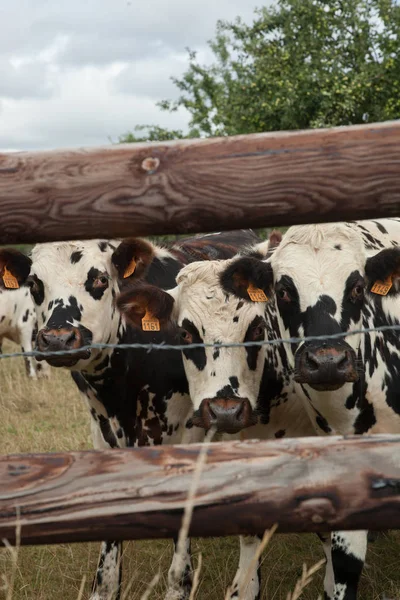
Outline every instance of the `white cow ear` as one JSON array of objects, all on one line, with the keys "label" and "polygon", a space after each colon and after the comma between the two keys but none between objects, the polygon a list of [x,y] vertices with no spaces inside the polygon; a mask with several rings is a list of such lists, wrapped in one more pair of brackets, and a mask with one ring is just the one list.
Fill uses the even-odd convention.
[{"label": "white cow ear", "polygon": [[155,254],[154,246],[146,240],[138,238],[132,238],[122,242],[114,252],[111,259],[114,266],[117,269],[119,278],[130,282],[138,280],[143,278],[154,258]]}]

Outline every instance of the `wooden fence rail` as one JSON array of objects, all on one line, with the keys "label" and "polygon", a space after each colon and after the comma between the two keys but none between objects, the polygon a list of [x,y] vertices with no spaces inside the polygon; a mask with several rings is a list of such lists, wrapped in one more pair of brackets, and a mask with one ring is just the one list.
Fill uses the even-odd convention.
[{"label": "wooden fence rail", "polygon": [[300,132],[286,132],[150,144],[135,144],[83,150],[0,154],[0,244],[27,243],[57,240],[176,233],[192,233],[242,228],[398,216],[400,201],[400,121],[387,123]]},{"label": "wooden fence rail", "polygon": [[[281,532],[305,532],[338,529],[375,529],[400,528],[400,435],[381,436],[344,438],[337,437],[219,443],[210,445],[196,498],[190,533],[195,536],[220,536],[243,533],[259,533],[277,522]],[[183,445],[121,450],[7,456],[0,458],[0,540],[5,538],[14,544],[17,510],[22,530],[21,544],[35,544],[73,542],[88,540],[158,538],[174,536],[179,530],[187,493],[201,445]]]}]

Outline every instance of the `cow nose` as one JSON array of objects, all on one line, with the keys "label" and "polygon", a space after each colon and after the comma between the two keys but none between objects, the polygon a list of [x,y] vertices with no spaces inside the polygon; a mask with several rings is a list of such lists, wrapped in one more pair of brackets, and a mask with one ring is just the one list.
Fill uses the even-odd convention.
[{"label": "cow nose", "polygon": [[354,352],[350,346],[346,347],[330,347],[323,346],[312,348],[303,348],[296,357],[296,370],[295,379],[300,383],[306,383],[319,390],[330,390],[337,389],[347,382],[353,382],[358,380],[358,375]]},{"label": "cow nose", "polygon": [[78,348],[82,345],[82,341],[80,332],[78,328],[72,327],[72,328],[56,330],[54,329],[43,329],[38,332],[37,339],[37,348],[42,352],[53,352]]},{"label": "cow nose", "polygon": [[219,398],[217,399],[206,399],[202,401],[200,408],[194,416],[193,423],[198,426],[203,427],[207,430],[214,426],[218,432],[225,433],[236,433],[247,427],[253,425],[255,421],[251,405],[248,399],[238,399],[240,398],[224,399]]},{"label": "cow nose", "polygon": [[307,367],[312,371],[322,371],[325,369],[329,369],[341,371],[346,369],[350,362],[350,353],[346,350],[339,352],[325,352],[321,354],[314,352],[307,351],[305,359]]}]

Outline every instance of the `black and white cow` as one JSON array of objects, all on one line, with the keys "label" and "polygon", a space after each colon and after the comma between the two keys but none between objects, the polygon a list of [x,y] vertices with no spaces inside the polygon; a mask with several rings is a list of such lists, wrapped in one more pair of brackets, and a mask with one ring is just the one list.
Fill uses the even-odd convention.
[{"label": "black and white cow", "polygon": [[[261,347],[201,348],[183,350],[183,358],[192,403],[195,410],[192,423],[207,430],[213,425],[220,433],[235,434],[240,431],[242,439],[260,438],[264,439],[315,435],[315,430],[302,403],[298,401],[286,356],[278,345]],[[196,262],[184,267],[176,278],[177,284],[174,289],[163,291],[143,283],[133,286],[121,294],[117,301],[120,310],[133,325],[140,328],[142,315],[148,311],[161,321],[165,330],[178,325],[182,344],[203,343],[207,344],[226,343],[234,344],[277,337],[277,316],[273,306],[260,302],[246,302],[223,290],[220,281],[221,275],[232,262],[231,260]],[[240,538],[240,563],[229,596],[230,600],[240,597],[244,600],[260,599],[260,580],[259,565],[252,562],[260,543],[260,537],[249,537]],[[278,240],[275,233],[268,242],[247,250],[251,255],[263,258]],[[249,568],[253,569],[246,591],[242,590]]]},{"label": "black and white cow", "polygon": [[[221,278],[225,291],[249,302],[248,288],[250,284],[262,290],[267,296],[275,298],[278,311],[278,332],[280,337],[327,336],[400,323],[400,218],[374,221],[291,227],[273,255],[266,261],[244,258],[231,263]],[[311,420],[319,434],[399,433],[400,429],[400,336],[398,330],[350,335],[346,338],[310,341],[285,345],[285,355],[293,370],[298,393]],[[333,533],[331,553],[335,584],[333,589],[326,584],[325,589],[330,599],[355,599],[367,547],[365,532]]]},{"label": "black and white cow", "polygon": [[[0,353],[2,350],[2,346],[4,339],[8,339],[21,346],[22,352],[32,352],[35,341],[37,330],[37,323],[35,307],[31,298],[29,287],[22,285],[20,286],[16,278],[12,279],[9,285],[1,276],[0,281]],[[40,377],[49,377],[50,373],[50,367],[46,364],[40,364],[32,357],[25,357],[26,374],[33,379]],[[15,287],[8,287],[11,285]]]},{"label": "black and white cow", "polygon": [[[43,244],[33,248],[31,260],[18,253],[13,259],[6,250],[0,251],[0,262],[17,278],[23,269],[31,272],[27,280],[36,309],[39,326],[37,346],[40,351],[49,352],[75,350],[75,354],[64,354],[47,358],[47,362],[53,366],[69,368],[91,414],[92,435],[95,448],[108,448],[203,440],[204,432],[187,424],[192,408],[180,353],[175,351],[149,353],[145,350],[84,349],[90,343],[176,343],[176,331],[144,331],[128,326],[115,305],[115,296],[135,278],[144,277],[158,289],[174,287],[176,275],[184,264],[197,260],[232,257],[241,246],[254,243],[257,238],[253,232],[239,231],[231,233],[208,235],[178,242],[166,250],[143,240],[131,240],[120,243],[95,240],[84,242]],[[120,597],[121,567],[121,543],[112,541],[103,543],[91,600],[109,600]],[[192,580],[189,542],[182,571],[176,581],[176,553],[171,566],[167,598],[189,598]]]}]

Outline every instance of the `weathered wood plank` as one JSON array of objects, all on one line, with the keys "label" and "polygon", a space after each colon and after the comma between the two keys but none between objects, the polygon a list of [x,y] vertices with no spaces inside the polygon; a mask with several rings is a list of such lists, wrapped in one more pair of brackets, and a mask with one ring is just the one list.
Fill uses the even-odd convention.
[{"label": "weathered wood plank", "polygon": [[400,204],[400,122],[299,132],[285,132],[203,140],[117,146],[96,149],[0,154],[0,243],[24,243],[95,237],[122,237],[138,235],[199,232],[300,223],[398,216]]},{"label": "weathered wood plank", "polygon": [[[208,451],[207,462],[196,497],[191,533],[195,536],[219,536],[242,533],[259,533],[278,521],[280,532],[320,531],[340,528],[369,529],[400,528],[400,435],[345,438],[338,437],[289,440],[236,442],[212,444]],[[36,544],[108,539],[130,539],[171,537],[179,530],[184,502],[201,445],[142,448],[138,449],[9,456],[0,459],[0,538],[14,541],[17,506],[20,514],[23,544]]]}]

